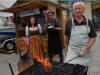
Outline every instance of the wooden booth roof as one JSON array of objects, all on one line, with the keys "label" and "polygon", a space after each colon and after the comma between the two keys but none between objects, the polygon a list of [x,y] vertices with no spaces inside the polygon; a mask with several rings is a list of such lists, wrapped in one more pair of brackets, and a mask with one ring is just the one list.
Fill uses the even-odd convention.
[{"label": "wooden booth roof", "polygon": [[26,10],[37,8],[39,8],[45,6],[51,5],[57,7],[55,8],[65,9],[67,9],[63,7],[50,1],[46,0],[30,0],[22,1],[24,0],[19,0],[19,1],[15,3],[12,7],[0,10],[0,11],[4,12],[8,12],[15,13],[20,12]]},{"label": "wooden booth roof", "polygon": [[93,10],[100,8],[100,3],[92,7],[92,11]]}]

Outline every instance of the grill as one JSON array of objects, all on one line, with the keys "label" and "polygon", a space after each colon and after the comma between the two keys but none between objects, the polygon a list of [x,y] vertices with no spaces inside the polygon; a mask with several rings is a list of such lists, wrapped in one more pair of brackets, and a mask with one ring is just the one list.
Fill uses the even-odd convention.
[{"label": "grill", "polygon": [[44,66],[40,63],[36,63],[22,72],[19,74],[17,75],[83,75],[85,71],[87,68],[87,67],[80,65],[77,64],[77,65],[65,63],[66,64],[63,64],[59,62],[51,62],[52,66],[52,69],[49,71],[45,71]]}]

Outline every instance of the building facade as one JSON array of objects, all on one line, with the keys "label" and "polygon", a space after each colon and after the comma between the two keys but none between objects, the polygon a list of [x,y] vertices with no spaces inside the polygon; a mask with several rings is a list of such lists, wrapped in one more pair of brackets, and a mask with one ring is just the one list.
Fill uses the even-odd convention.
[{"label": "building facade", "polygon": [[[83,1],[85,3],[85,7],[86,7],[84,15],[87,16],[85,17],[92,20],[92,9],[91,8],[92,0],[53,0],[49,0],[60,5],[69,9],[70,13],[69,12],[69,17],[72,17],[73,12],[72,11],[72,7],[73,3],[79,1]],[[97,1],[95,0],[93,0],[93,1]]]}]

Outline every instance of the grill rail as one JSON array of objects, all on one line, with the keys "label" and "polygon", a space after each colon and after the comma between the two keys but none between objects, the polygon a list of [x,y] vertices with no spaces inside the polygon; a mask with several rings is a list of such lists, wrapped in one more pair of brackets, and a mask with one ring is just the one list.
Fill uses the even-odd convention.
[{"label": "grill rail", "polygon": [[[52,66],[53,66],[51,70],[47,72],[47,70],[46,72],[42,64],[40,63],[36,63],[30,67],[28,68],[24,71],[17,75],[84,75],[85,70],[86,72],[87,67],[81,65],[75,64],[77,65],[71,64],[66,63],[62,65],[62,63],[58,62],[51,62]],[[58,69],[57,66],[58,66],[61,65]]]}]

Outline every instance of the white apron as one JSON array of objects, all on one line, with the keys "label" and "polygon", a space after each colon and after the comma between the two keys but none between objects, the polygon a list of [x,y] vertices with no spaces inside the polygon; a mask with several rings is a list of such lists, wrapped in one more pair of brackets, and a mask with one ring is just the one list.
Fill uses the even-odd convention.
[{"label": "white apron", "polygon": [[[90,27],[88,25],[88,18],[87,21],[86,25],[76,26],[75,27],[74,22],[72,18],[72,25],[73,23],[72,27],[70,39],[69,41],[68,52],[64,62],[66,63],[75,64],[79,64],[85,66],[87,66],[89,63],[91,59],[91,50],[89,49],[86,54],[87,55],[85,55],[82,57],[77,57],[77,58],[74,57],[78,56],[78,53],[83,49],[81,48],[85,48],[87,45],[90,39],[88,35],[90,32]],[[66,62],[70,60],[71,60],[72,58],[73,60],[69,62]],[[73,58],[75,58],[76,59],[74,59]]]}]

